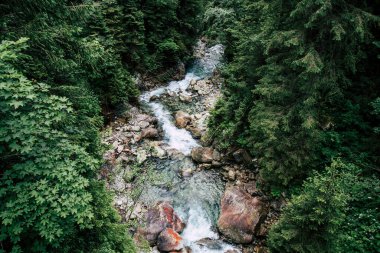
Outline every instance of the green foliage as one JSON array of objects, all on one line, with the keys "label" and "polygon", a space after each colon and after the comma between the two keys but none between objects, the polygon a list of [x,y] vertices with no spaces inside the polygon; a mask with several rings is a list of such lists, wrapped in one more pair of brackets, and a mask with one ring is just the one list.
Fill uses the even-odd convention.
[{"label": "green foliage", "polygon": [[94,219],[91,229],[81,230],[76,234],[72,234],[66,241],[67,245],[62,250],[62,252],[83,252],[106,253],[122,252],[125,253],[132,253],[136,252],[136,248],[128,232],[126,225],[120,223],[120,217],[116,210],[110,207],[112,203],[112,196],[108,193],[106,191],[104,184],[100,182],[92,181],[90,187],[93,198],[92,205],[93,205]]},{"label": "green foliage", "polygon": [[[269,245],[272,252],[379,252],[379,187],[378,170],[380,162],[379,129],[379,70],[379,5],[379,1],[318,1],[300,0],[294,1],[236,0],[232,1],[214,0],[209,4],[205,19],[207,27],[206,34],[226,45],[226,63],[222,71],[224,77],[223,96],[216,105],[209,123],[209,132],[222,150],[234,146],[243,147],[258,159],[262,188],[270,188],[273,196],[278,196],[282,192],[294,192],[293,197],[269,235]],[[299,188],[305,178],[308,177],[300,193]]]},{"label": "green foliage", "polygon": [[[10,240],[15,250],[20,247],[21,239],[30,232],[34,232],[35,239],[34,244],[38,243],[37,237],[55,246],[77,226],[85,228],[93,216],[90,207],[91,195],[86,190],[89,185],[89,181],[84,175],[89,172],[94,171],[98,165],[98,160],[91,157],[84,148],[72,142],[65,131],[60,125],[67,120],[73,112],[70,104],[66,98],[49,94],[49,87],[45,84],[31,81],[14,69],[12,62],[17,59],[19,51],[24,48],[26,39],[21,39],[16,42],[3,42],[0,47],[0,110],[1,120],[0,124],[1,162],[1,221],[1,240]],[[31,242],[31,247],[38,247]]]},{"label": "green foliage", "polygon": [[[13,40],[22,37],[28,37],[30,46],[27,55],[31,56],[23,62],[20,68],[28,77],[47,83],[57,90],[62,86],[72,86],[93,91],[105,106],[111,106],[134,99],[138,94],[129,74],[125,68],[117,49],[121,42],[117,34],[110,34],[113,29],[113,24],[108,24],[100,12],[97,3],[89,2],[75,6],[67,1],[41,1],[20,1],[16,4],[12,4],[10,0],[4,2],[0,21],[1,29],[6,31],[0,38]],[[97,22],[99,26],[93,27],[92,22]]]},{"label": "green foliage", "polygon": [[203,1],[198,0],[184,1],[156,1],[80,0],[76,1],[32,0],[5,0],[0,3],[0,187],[0,252],[136,252],[135,248],[125,225],[121,223],[117,213],[112,207],[112,197],[108,195],[104,186],[97,182],[97,171],[101,162],[102,147],[98,130],[104,125],[101,112],[106,113],[128,102],[135,102],[139,92],[135,86],[132,77],[135,72],[155,73],[174,66],[178,61],[187,59],[198,32],[198,15],[202,11]]},{"label": "green foliage", "polygon": [[212,114],[210,124],[211,132],[218,141],[221,148],[237,145],[246,148],[257,157],[263,179],[270,184],[285,187],[295,182],[300,183],[313,169],[322,168],[335,157],[340,156],[369,169],[379,162],[379,140],[372,130],[378,123],[370,117],[372,109],[370,104],[380,94],[378,89],[379,75],[374,66],[378,65],[378,47],[376,46],[379,17],[375,15],[376,4],[368,1],[357,3],[346,1],[335,2],[327,1],[306,1],[240,1],[240,8],[231,6],[228,1],[213,1],[212,10],[219,7],[218,12],[235,18],[231,25],[221,24],[225,32],[221,37],[227,47],[227,57],[228,63],[223,72],[226,79],[223,89],[224,97],[218,103]]},{"label": "green foliage", "polygon": [[376,178],[364,178],[357,175],[360,171],[354,164],[344,164],[341,160],[336,160],[322,173],[314,175],[306,181],[301,194],[293,197],[285,209],[279,221],[270,229],[269,242],[271,252],[320,252],[346,253],[351,252],[379,252],[380,222],[378,214],[380,183]]}]

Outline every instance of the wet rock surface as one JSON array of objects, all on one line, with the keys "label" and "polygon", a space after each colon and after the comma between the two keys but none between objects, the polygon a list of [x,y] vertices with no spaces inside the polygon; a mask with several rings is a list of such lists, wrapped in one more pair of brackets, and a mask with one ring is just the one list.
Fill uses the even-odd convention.
[{"label": "wet rock surface", "polygon": [[261,223],[265,220],[267,213],[267,208],[263,201],[258,197],[253,197],[245,191],[242,187],[235,186],[227,188],[221,201],[221,213],[218,222],[218,227],[221,232],[235,243],[241,243],[246,244],[252,242],[253,236],[258,234]]},{"label": "wet rock surface", "polygon": [[174,211],[173,207],[169,203],[165,202],[159,202],[153,207],[149,209],[146,215],[146,228],[139,228],[139,232],[149,243],[149,244],[153,246],[157,243],[157,239],[161,232],[168,228],[169,228],[178,233],[182,232],[185,227],[185,224]]},{"label": "wet rock surface", "polygon": [[158,237],[157,242],[157,247],[160,251],[165,252],[181,251],[184,247],[183,240],[181,236],[174,230],[171,228],[167,228],[161,232]]}]

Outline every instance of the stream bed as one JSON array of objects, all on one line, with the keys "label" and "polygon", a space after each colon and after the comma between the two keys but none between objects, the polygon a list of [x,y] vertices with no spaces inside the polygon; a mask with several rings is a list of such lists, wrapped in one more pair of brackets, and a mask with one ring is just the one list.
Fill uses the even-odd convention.
[{"label": "stream bed", "polygon": [[[212,170],[196,170],[196,166],[189,155],[194,147],[200,146],[199,142],[193,138],[192,134],[185,129],[177,128],[174,122],[173,113],[165,104],[160,101],[160,96],[170,92],[172,97],[178,96],[180,92],[185,95],[192,80],[201,80],[205,78],[210,77],[222,59],[224,49],[222,45],[216,45],[206,49],[203,56],[194,61],[194,64],[188,70],[183,80],[169,82],[167,86],[158,88],[144,93],[140,96],[140,100],[144,108],[158,119],[158,125],[163,129],[163,141],[166,149],[171,150],[175,150],[179,152],[177,156],[166,159],[158,159],[154,163],[156,172],[164,179],[162,184],[156,184],[152,186],[148,186],[141,196],[139,200],[149,207],[158,201],[167,201],[171,202],[176,212],[186,224],[186,227],[181,234],[185,245],[191,248],[192,252],[197,253],[205,252],[216,253],[223,253],[229,250],[236,250],[233,252],[240,252],[236,247],[221,240],[216,228],[216,223],[220,209],[220,202],[221,196],[224,190],[224,184],[219,172]],[[180,172],[187,169],[195,172],[191,176],[183,177]],[[199,243],[202,239],[207,241],[207,243]],[[170,182],[171,187],[167,187],[167,182]],[[151,100],[154,96],[157,98],[153,101]]]}]

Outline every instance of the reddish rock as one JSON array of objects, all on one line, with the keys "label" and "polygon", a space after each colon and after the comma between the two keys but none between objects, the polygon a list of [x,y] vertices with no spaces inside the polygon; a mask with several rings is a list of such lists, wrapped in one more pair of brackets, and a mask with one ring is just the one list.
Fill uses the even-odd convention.
[{"label": "reddish rock", "polygon": [[169,252],[174,251],[178,251],[182,250],[184,246],[182,238],[176,231],[171,228],[167,228],[161,232],[158,237],[157,242],[157,247],[160,251]]},{"label": "reddish rock", "polygon": [[158,135],[158,130],[154,128],[150,127],[149,128],[143,129],[141,133],[141,139],[144,138],[156,138],[160,135]]},{"label": "reddish rock", "polygon": [[171,228],[178,233],[182,232],[185,227],[185,225],[175,212],[173,208],[169,203],[165,202],[159,202],[152,208],[148,210],[147,215],[147,225],[143,233],[147,241],[152,245],[156,243],[158,235],[166,228]]},{"label": "reddish rock", "polygon": [[191,154],[193,160],[199,163],[211,163],[214,159],[214,151],[212,148],[206,147],[197,147],[192,149]]},{"label": "reddish rock", "polygon": [[221,214],[218,221],[218,227],[221,233],[232,240],[236,243],[241,243],[243,244],[252,242],[254,235],[260,230],[260,225],[265,218],[267,211],[265,204],[257,197],[253,197],[241,188],[236,186],[234,186],[226,189],[221,202]]}]

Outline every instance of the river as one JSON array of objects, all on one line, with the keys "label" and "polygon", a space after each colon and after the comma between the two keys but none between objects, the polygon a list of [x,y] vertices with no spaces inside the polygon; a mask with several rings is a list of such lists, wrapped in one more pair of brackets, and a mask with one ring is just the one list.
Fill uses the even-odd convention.
[{"label": "river", "polygon": [[[169,82],[167,86],[148,91],[142,94],[140,98],[141,103],[158,119],[158,123],[162,128],[164,135],[164,141],[168,148],[177,150],[184,155],[176,158],[157,160],[155,170],[164,179],[162,184],[147,187],[141,197],[142,201],[149,205],[160,200],[167,200],[172,203],[175,210],[187,224],[186,228],[181,235],[184,241],[185,245],[190,247],[194,253],[223,253],[229,250],[236,250],[236,252],[240,252],[236,247],[221,240],[216,228],[216,223],[220,210],[220,201],[224,188],[224,184],[218,171],[210,170],[202,170],[194,172],[191,177],[183,177],[179,175],[178,171],[184,168],[188,168],[195,171],[196,166],[189,156],[191,149],[200,145],[187,130],[177,128],[174,123],[173,114],[159,99],[149,101],[154,96],[159,96],[168,92],[174,93],[178,95],[179,92],[185,93],[190,84],[191,80],[200,80],[211,76],[216,67],[220,64],[223,54],[224,47],[221,45],[215,45],[205,50],[205,54],[200,58],[194,61],[193,66],[189,68],[183,80]],[[199,240],[207,238],[207,243],[199,243]],[[171,182],[171,187],[167,187],[167,182]]]}]

